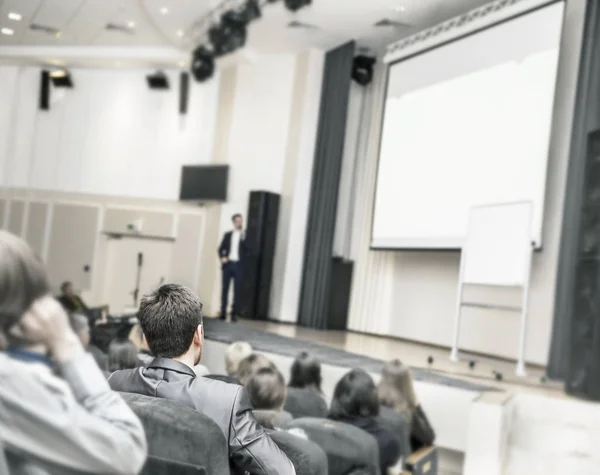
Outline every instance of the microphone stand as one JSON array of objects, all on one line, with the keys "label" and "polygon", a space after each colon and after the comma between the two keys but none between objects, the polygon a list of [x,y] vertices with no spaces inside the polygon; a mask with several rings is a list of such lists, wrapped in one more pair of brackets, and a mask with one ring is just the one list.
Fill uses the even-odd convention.
[{"label": "microphone stand", "polygon": [[134,308],[137,308],[138,304],[138,300],[140,289],[141,274],[143,263],[143,255],[142,253],[138,253],[137,273],[136,278],[136,286],[133,292],[132,291],[133,298],[133,302]]}]

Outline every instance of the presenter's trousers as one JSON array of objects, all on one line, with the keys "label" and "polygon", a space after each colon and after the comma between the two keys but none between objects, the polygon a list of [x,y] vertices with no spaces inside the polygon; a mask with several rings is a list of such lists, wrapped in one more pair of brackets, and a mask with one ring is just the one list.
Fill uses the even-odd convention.
[{"label": "presenter's trousers", "polygon": [[242,267],[239,262],[229,261],[222,266],[222,286],[221,305],[220,318],[225,319],[227,312],[229,288],[232,280],[234,284],[234,294],[232,310],[232,321],[237,321],[237,313],[239,310],[239,299],[241,290],[242,274]]}]

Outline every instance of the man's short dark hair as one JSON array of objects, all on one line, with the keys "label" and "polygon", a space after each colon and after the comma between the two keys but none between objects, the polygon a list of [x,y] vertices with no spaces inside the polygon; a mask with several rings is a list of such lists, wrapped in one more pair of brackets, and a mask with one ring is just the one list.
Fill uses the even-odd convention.
[{"label": "man's short dark hair", "polygon": [[242,218],[242,215],[239,213],[237,213],[233,215],[231,219],[233,220],[231,221],[235,221],[237,217],[238,218]]},{"label": "man's short dark hair", "polygon": [[286,390],[284,378],[278,370],[274,368],[262,368],[252,375],[245,386],[254,409],[259,410],[280,411],[283,407],[286,396]]},{"label": "man's short dark hair", "polygon": [[143,333],[150,349],[156,357],[171,358],[179,357],[187,352],[191,346],[196,329],[202,322],[202,304],[198,296],[186,287],[174,284],[165,284],[142,298],[138,315]]},{"label": "man's short dark hair", "polygon": [[351,419],[355,417],[374,417],[378,415],[379,411],[379,402],[376,387],[372,378],[367,372],[361,369],[354,369],[346,374],[337,384],[335,388],[333,398],[330,407],[329,417],[335,420],[342,420]]}]

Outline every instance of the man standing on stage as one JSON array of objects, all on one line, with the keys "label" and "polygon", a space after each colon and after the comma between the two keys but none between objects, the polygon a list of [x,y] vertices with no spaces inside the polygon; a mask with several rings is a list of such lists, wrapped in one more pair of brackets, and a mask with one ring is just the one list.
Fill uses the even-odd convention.
[{"label": "man standing on stage", "polygon": [[241,214],[236,214],[231,218],[235,229],[225,233],[219,247],[218,252],[222,265],[222,289],[220,319],[226,320],[228,301],[228,296],[231,280],[234,280],[234,296],[231,317],[232,322],[236,322],[239,309],[239,301],[243,276],[243,259],[249,250],[243,229],[243,220]]}]

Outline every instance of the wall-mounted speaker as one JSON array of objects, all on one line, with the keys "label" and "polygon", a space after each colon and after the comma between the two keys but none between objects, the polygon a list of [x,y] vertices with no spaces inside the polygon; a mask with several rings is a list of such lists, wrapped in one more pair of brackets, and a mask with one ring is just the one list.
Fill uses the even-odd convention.
[{"label": "wall-mounted speaker", "polygon": [[180,81],[179,110],[179,114],[183,115],[187,114],[188,109],[189,93],[189,73],[183,71],[180,75]]},{"label": "wall-mounted speaker", "polygon": [[50,73],[46,70],[42,70],[40,80],[40,95],[39,108],[42,110],[50,110]]}]

